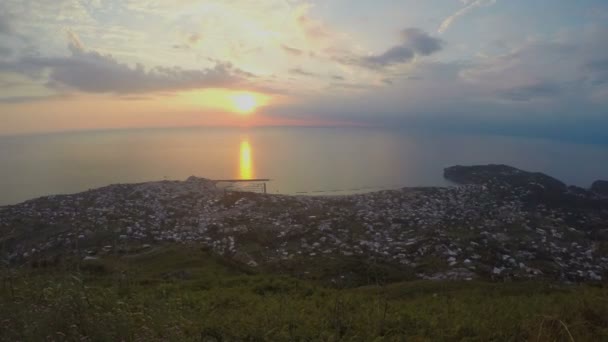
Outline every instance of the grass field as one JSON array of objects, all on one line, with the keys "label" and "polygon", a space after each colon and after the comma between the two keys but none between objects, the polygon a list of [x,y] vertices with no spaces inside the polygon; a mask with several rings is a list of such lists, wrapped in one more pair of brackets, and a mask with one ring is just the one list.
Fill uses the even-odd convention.
[{"label": "grass field", "polygon": [[43,268],[3,269],[0,299],[0,340],[8,341],[339,341],[608,341],[608,287],[587,285],[568,286],[537,282],[492,283],[486,282],[440,282],[412,281],[385,284],[377,279],[366,286],[350,287],[256,271],[212,256],[197,247],[165,246],[126,256],[111,256],[77,265],[69,262]]}]

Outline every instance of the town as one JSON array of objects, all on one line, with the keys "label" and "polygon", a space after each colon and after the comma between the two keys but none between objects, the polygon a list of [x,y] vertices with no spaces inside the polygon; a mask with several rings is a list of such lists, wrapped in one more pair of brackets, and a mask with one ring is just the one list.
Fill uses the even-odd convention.
[{"label": "town", "polygon": [[[506,166],[451,167],[445,170],[446,178],[460,184],[449,187],[409,188],[345,196],[288,196],[224,191],[213,181],[192,176],[186,180],[113,185],[76,194],[48,196],[0,208],[1,256],[11,265],[42,265],[62,257],[75,257],[85,262],[109,255],[135,253],[166,244],[193,244],[252,269],[278,270],[307,278],[320,265],[347,260],[355,260],[384,265],[404,279],[469,280],[478,278],[500,280],[543,278],[566,282],[599,281],[608,277],[608,199],[605,193],[567,186],[548,176],[530,173]],[[357,276],[352,270],[336,267],[331,274],[332,281],[348,281]]]}]

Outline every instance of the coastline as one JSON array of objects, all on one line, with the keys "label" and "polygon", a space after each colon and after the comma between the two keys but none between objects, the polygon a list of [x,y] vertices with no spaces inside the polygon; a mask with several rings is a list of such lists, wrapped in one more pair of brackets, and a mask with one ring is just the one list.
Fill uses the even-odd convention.
[{"label": "coastline", "polygon": [[[418,187],[340,196],[296,196],[222,191],[211,180],[193,177],[185,181],[166,181],[112,185],[75,194],[44,197],[5,207],[0,213],[0,230],[4,236],[10,231],[7,260],[17,265],[54,257],[59,252],[78,258],[95,258],[118,253],[128,253],[161,243],[196,244],[203,246],[217,255],[254,268],[267,269],[284,268],[276,265],[301,265],[300,276],[319,261],[356,258],[381,262],[405,279],[523,279],[546,278],[564,281],[597,281],[603,279],[608,269],[608,255],[601,246],[608,238],[601,225],[608,216],[608,199],[585,189],[570,187],[546,175],[526,172],[502,164],[474,167],[446,168],[446,177],[463,183],[453,187]],[[348,274],[353,283],[359,282],[359,274]],[[548,255],[551,262],[540,262],[542,255]]]}]

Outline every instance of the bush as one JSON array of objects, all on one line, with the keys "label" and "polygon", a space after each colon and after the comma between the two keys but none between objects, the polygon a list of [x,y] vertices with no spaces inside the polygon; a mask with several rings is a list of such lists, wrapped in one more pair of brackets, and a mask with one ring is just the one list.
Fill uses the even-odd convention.
[{"label": "bush", "polygon": [[[355,340],[360,341],[433,340],[491,341],[516,340],[551,341],[608,341],[608,289],[601,286],[560,286],[543,283],[424,282],[418,281],[354,288],[326,287],[314,282],[276,275],[239,273],[208,258],[198,267],[189,259],[185,260],[173,253],[159,253],[164,262],[154,259],[129,259],[129,265],[119,264],[122,259],[100,261],[82,264],[81,272],[41,269],[12,270],[5,274],[0,294],[0,341],[55,341],[78,340],[109,341],[317,341]],[[191,277],[162,279],[171,266],[174,272],[188,271]]]}]

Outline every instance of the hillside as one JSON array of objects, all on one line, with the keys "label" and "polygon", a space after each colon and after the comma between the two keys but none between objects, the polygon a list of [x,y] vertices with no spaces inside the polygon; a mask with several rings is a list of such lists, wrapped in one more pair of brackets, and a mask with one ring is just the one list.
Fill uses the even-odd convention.
[{"label": "hillside", "polygon": [[269,274],[242,267],[201,249],[200,245],[161,244],[143,251],[126,255],[110,255],[78,263],[75,259],[44,268],[3,269],[3,285],[0,289],[0,341],[235,341],[460,341],[500,341],[515,340],[552,341],[602,341],[608,338],[608,290],[600,286],[570,286],[531,281],[500,283],[473,281],[415,281],[384,284],[382,274],[371,270],[367,274],[372,285],[346,289],[338,283],[331,286],[287,276]]},{"label": "hillside", "polygon": [[401,340],[478,340],[595,341],[608,339],[608,293],[605,286],[608,267],[608,208],[606,196],[598,192],[568,186],[548,176],[502,165],[446,168],[446,178],[461,185],[443,188],[409,188],[350,196],[314,197],[225,192],[212,181],[191,176],[188,180],[115,185],[71,195],[48,196],[0,209],[0,228],[3,262],[0,298],[0,340],[188,341]]},{"label": "hillside", "polygon": [[564,281],[600,281],[606,278],[608,267],[608,199],[588,190],[570,187],[546,175],[527,172],[506,166],[447,167],[446,177],[463,185],[443,188],[409,188],[350,196],[318,197],[273,195],[231,192],[225,193],[209,180],[193,177],[187,180],[113,185],[72,195],[48,196],[0,209],[0,230],[4,258],[12,265],[36,264],[43,265],[55,264],[62,258],[93,259],[138,252],[163,243],[198,244],[218,256],[251,268],[304,278],[346,283],[352,286],[366,284],[366,269],[381,268],[389,281],[420,279],[546,279]]}]

